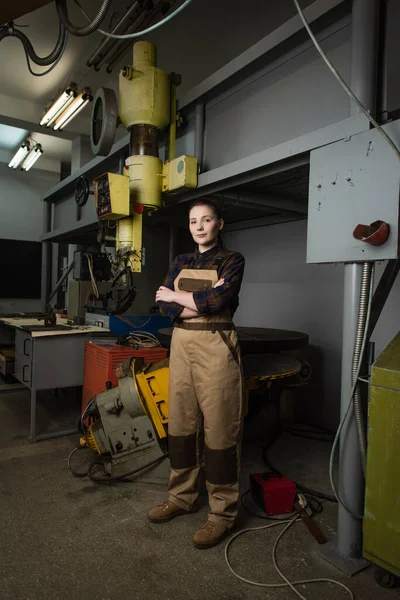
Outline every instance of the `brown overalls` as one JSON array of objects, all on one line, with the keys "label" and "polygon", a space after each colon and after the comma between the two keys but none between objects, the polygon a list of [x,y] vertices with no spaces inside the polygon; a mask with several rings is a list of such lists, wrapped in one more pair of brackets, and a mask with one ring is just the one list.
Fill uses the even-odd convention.
[{"label": "brown overalls", "polygon": [[[202,427],[204,423],[204,450],[206,481],[210,508],[209,519],[228,527],[232,526],[238,512],[240,456],[243,421],[243,383],[242,368],[237,336],[229,310],[220,313],[176,321],[171,342],[169,396],[168,439],[171,470],[169,485],[170,500],[183,508],[190,509],[199,495],[197,485],[202,457]],[[216,266],[215,269],[200,270],[183,268],[174,283],[175,291],[191,292],[212,288],[218,280]]]}]

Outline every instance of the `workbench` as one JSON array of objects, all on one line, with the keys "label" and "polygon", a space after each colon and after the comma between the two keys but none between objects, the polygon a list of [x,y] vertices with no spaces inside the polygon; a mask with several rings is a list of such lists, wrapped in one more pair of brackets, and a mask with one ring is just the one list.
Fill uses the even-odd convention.
[{"label": "workbench", "polygon": [[30,390],[30,424],[29,441],[35,441],[77,433],[76,429],[67,430],[51,433],[37,435],[36,424],[37,391],[82,386],[83,382],[84,354],[85,342],[95,336],[107,334],[110,330],[94,326],[67,326],[65,319],[57,319],[56,327],[45,328],[43,322],[37,319],[17,318],[0,318],[0,326],[14,329],[15,341],[15,378]]}]

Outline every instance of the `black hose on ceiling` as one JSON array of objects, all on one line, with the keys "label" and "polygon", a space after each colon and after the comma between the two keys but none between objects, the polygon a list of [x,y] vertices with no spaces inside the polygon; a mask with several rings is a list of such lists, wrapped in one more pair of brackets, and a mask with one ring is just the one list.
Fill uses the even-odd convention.
[{"label": "black hose on ceiling", "polygon": [[63,24],[60,21],[58,39],[54,49],[47,57],[39,57],[36,53],[30,41],[24,33],[12,27],[0,30],[0,40],[7,36],[14,37],[20,40],[23,45],[27,55],[34,63],[40,66],[48,66],[55,62],[61,55],[65,47],[67,32]]},{"label": "black hose on ceiling", "polygon": [[69,21],[68,13],[67,0],[56,0],[56,6],[60,21],[65,27],[70,34],[77,36],[85,36],[90,34],[97,30],[103,21],[111,5],[112,0],[103,0],[98,13],[93,19],[93,20],[83,27],[77,27]]}]

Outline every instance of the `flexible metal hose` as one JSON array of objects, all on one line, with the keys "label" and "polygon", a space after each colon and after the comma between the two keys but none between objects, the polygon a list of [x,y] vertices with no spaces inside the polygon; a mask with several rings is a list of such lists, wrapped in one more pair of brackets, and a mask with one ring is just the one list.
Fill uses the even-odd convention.
[{"label": "flexible metal hose", "polygon": [[61,55],[63,51],[64,51],[67,33],[64,26],[60,21],[58,39],[54,49],[47,57],[39,57],[36,53],[30,41],[25,34],[18,30],[9,29],[7,35],[18,38],[23,45],[27,55],[34,63],[40,66],[45,66],[50,65],[56,61]]},{"label": "flexible metal hose", "polygon": [[1,41],[10,35],[8,27],[2,27],[0,30],[0,41]]},{"label": "flexible metal hose", "polygon": [[[354,385],[357,376],[359,364],[363,357],[361,356],[362,342],[364,337],[368,307],[369,296],[371,292],[371,280],[373,265],[372,261],[363,263],[360,291],[359,310],[355,342],[352,365],[352,385]],[[362,468],[365,476],[366,468],[367,446],[367,439],[366,424],[364,420],[362,397],[359,384],[355,386],[354,399],[354,414],[356,423],[360,452]]]},{"label": "flexible metal hose", "polygon": [[103,21],[110,7],[112,0],[103,0],[103,1],[98,13],[93,20],[83,27],[77,27],[69,21],[67,4],[67,0],[56,0],[56,6],[60,21],[65,27],[70,34],[77,36],[85,36],[90,34],[97,30]]}]

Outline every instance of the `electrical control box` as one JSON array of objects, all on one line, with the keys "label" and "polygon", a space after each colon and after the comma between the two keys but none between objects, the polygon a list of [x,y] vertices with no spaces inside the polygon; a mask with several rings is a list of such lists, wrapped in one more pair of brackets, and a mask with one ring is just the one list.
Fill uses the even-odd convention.
[{"label": "electrical control box", "polygon": [[196,157],[185,155],[183,155],[171,161],[165,162],[163,166],[163,186],[162,191],[172,191],[179,189],[185,188],[189,189],[197,187],[197,179],[198,165]]},{"label": "electrical control box", "polygon": [[129,180],[128,176],[111,173],[105,173],[93,180],[96,211],[98,219],[117,219],[129,216],[130,212],[130,199]]},{"label": "electrical control box", "polygon": [[73,278],[74,280],[87,281],[91,279],[90,267],[92,270],[95,281],[110,281],[112,277],[111,270],[111,264],[107,253],[83,252],[78,251],[74,253],[74,261]]},{"label": "electrical control box", "polygon": [[[399,157],[377,129],[372,129],[314,150],[310,153],[309,199],[307,245],[307,263],[361,262],[375,260],[397,259],[399,255],[399,202],[400,178]],[[400,120],[384,125],[385,130],[396,145],[400,146]]]},{"label": "electrical control box", "polygon": [[255,503],[269,516],[283,514],[292,512],[296,493],[296,484],[285,476],[280,476],[274,473],[258,473],[250,475],[250,485],[251,495]]}]

